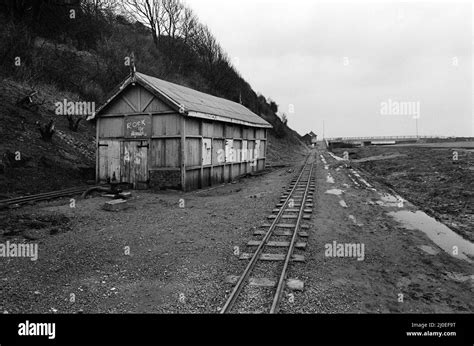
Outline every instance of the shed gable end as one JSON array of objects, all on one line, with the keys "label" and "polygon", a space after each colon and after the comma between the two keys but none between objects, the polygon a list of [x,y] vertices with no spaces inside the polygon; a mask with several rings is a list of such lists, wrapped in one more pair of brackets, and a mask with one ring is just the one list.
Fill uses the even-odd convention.
[{"label": "shed gable end", "polygon": [[136,84],[134,85],[128,85],[122,92],[118,93],[112,101],[100,112],[101,116],[120,115],[124,114],[157,113],[169,112],[173,111],[172,109],[157,97],[141,85]]}]

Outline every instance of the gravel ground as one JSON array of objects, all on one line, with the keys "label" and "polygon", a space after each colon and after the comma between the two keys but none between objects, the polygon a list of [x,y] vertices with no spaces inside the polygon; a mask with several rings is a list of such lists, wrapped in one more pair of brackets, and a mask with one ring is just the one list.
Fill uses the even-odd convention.
[{"label": "gravel ground", "polygon": [[[296,174],[298,166],[276,170],[264,175],[209,189],[190,193],[164,192],[156,194],[136,191],[128,209],[120,212],[108,212],[101,209],[107,198],[99,197],[76,201],[76,208],[71,208],[69,200],[65,199],[0,213],[0,241],[39,243],[39,257],[36,262],[26,258],[0,258],[0,311],[16,313],[217,313],[224,304],[233,285],[224,282],[228,276],[241,274],[247,262],[238,259],[234,252],[236,246],[241,251],[247,251],[245,244],[252,239],[255,228],[267,222],[266,218],[279,201],[281,194]],[[323,153],[330,164],[329,170],[336,183],[327,182],[327,171],[319,160],[315,174],[317,179],[312,219],[304,222],[310,226],[307,250],[295,252],[306,256],[306,262],[290,265],[288,277],[303,280],[305,284],[304,292],[284,290],[281,313],[410,312],[473,312],[473,265],[445,254],[420,231],[405,229],[386,214],[391,208],[375,204],[378,195],[373,191],[354,186],[345,169],[337,166],[329,155]],[[333,242],[365,244],[365,257],[363,261],[352,258],[325,257],[325,245]],[[271,290],[249,287],[244,290],[245,301],[252,305],[239,306],[238,312],[264,312],[268,306],[261,303],[271,299]],[[343,189],[341,196],[324,193],[330,189]],[[261,268],[254,276],[272,278]],[[341,197],[348,204],[346,209],[339,204]],[[383,192],[383,186],[375,182],[376,189]],[[437,250],[433,256],[423,249]],[[184,200],[184,208],[179,208],[180,200]],[[403,302],[398,301],[403,293]]]},{"label": "gravel ground", "polygon": [[[231,287],[224,283],[226,276],[240,274],[245,264],[234,256],[234,246],[245,246],[256,226],[262,224],[277,202],[284,186],[290,182],[298,167],[275,170],[265,175],[244,179],[236,183],[190,193],[166,192],[156,194],[136,191],[126,210],[119,212],[104,211],[100,208],[108,199],[100,197],[77,201],[74,209],[67,199],[0,213],[0,243],[13,242],[39,243],[39,257],[36,262],[26,258],[0,258],[0,310],[12,313],[186,313],[214,313],[222,306]],[[50,222],[53,215],[62,222],[59,226]],[[179,207],[181,198],[184,202],[184,208]],[[50,233],[52,227],[60,228]]]}]

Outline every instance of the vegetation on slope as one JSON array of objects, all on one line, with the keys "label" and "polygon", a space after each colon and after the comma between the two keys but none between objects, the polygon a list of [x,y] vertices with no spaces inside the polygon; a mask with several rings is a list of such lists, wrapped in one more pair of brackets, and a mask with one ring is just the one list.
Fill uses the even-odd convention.
[{"label": "vegetation on slope", "polygon": [[[30,165],[40,167],[41,156],[57,164],[50,164],[52,170],[77,170],[79,166],[94,166],[93,134],[94,125],[82,122],[77,133],[68,128],[67,119],[54,113],[54,103],[64,99],[86,101],[101,104],[115,87],[129,74],[134,63],[138,71],[166,80],[241,103],[273,125],[271,145],[282,147],[302,145],[298,134],[290,129],[277,115],[278,105],[262,95],[258,95],[240,75],[209,29],[201,23],[191,9],[178,0],[128,0],[123,2],[112,0],[0,0],[0,76],[2,83],[0,90],[1,105],[2,139],[0,146],[1,167],[13,165],[8,158],[11,153],[21,149],[25,156],[32,156]],[[53,119],[56,131],[50,143],[40,140],[37,122],[44,126]],[[25,107],[17,102],[36,90],[35,96],[44,102],[35,108]],[[11,179],[2,179],[6,182],[1,191],[18,190],[17,184],[10,184]],[[56,156],[62,149],[70,153],[65,156],[66,164]],[[86,152],[90,154],[87,158],[77,159]],[[64,135],[74,139],[64,143]],[[278,152],[269,147],[270,156]],[[76,156],[75,151],[81,152],[81,148],[88,148]],[[23,146],[20,139],[30,144]],[[62,181],[61,186],[69,185]],[[28,190],[37,188],[28,186]]]}]

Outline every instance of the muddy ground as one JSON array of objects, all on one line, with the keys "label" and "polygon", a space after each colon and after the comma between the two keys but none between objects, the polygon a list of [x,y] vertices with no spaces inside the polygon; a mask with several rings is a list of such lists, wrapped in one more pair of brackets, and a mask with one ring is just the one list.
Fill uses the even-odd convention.
[{"label": "muddy ground", "polygon": [[355,163],[350,163],[355,167],[361,169],[370,174],[372,180],[377,180],[394,189],[406,199],[412,202],[429,214],[435,217],[469,240],[474,241],[474,149],[470,149],[474,142],[461,142],[457,143],[425,144],[427,147],[413,146],[377,146],[349,149],[335,149],[335,154],[342,156],[346,150],[352,160],[381,155],[401,155],[390,159]]},{"label": "muddy ground", "polygon": [[[217,313],[224,304],[232,286],[225,283],[227,275],[239,275],[247,264],[235,255],[235,247],[250,252],[244,245],[251,239],[255,228],[264,223],[300,166],[277,169],[266,174],[211,189],[189,193],[167,192],[158,193],[134,192],[129,209],[119,212],[110,212],[100,209],[108,198],[100,197],[77,201],[73,209],[68,198],[0,213],[0,241],[37,243],[39,247],[38,261],[25,258],[0,258],[0,311],[16,313]],[[473,312],[473,264],[446,253],[419,231],[406,229],[386,213],[393,208],[377,204],[384,187],[374,181],[377,192],[355,185],[344,168],[338,167],[335,160],[325,152],[321,151],[328,163],[328,170],[319,159],[315,174],[317,178],[313,218],[305,223],[310,226],[305,263],[290,265],[289,277],[302,279],[305,283],[304,292],[295,292],[291,303],[287,290],[283,298],[282,312],[296,313],[379,312]],[[365,255],[361,262],[354,258],[335,258],[325,256],[325,245],[333,242],[364,243]],[[343,190],[340,196],[325,193],[332,189]],[[404,209],[417,210],[416,206],[405,204]],[[332,175],[334,183],[327,179],[328,172]],[[345,200],[347,208],[341,205],[340,200]]]},{"label": "muddy ground", "polygon": [[[312,232],[309,237],[306,263],[292,266],[288,276],[305,281],[305,292],[293,292],[294,303],[290,303],[290,296],[288,291],[283,306],[283,312],[294,313],[343,313],[358,312],[385,313],[440,313],[473,312],[474,274],[472,263],[448,254],[435,244],[420,230],[408,229],[388,215],[389,211],[418,210],[416,206],[406,203],[401,207],[395,203],[381,203],[381,196],[391,193],[380,184],[361,174],[360,176],[373,187],[369,189],[356,176],[349,177],[349,171],[326,153],[322,153],[327,163],[327,171],[321,161],[317,171],[317,184],[315,212],[310,224]],[[359,260],[355,257],[326,257],[326,244],[333,244],[334,240],[339,244],[364,244],[364,260]]]}]

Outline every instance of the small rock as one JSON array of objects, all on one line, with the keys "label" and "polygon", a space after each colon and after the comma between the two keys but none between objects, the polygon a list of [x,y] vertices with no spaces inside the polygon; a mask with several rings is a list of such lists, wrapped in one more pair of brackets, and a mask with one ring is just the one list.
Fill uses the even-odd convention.
[{"label": "small rock", "polygon": [[294,279],[288,279],[287,282],[287,286],[290,290],[294,290],[303,291],[304,289],[304,282],[300,280]]}]

